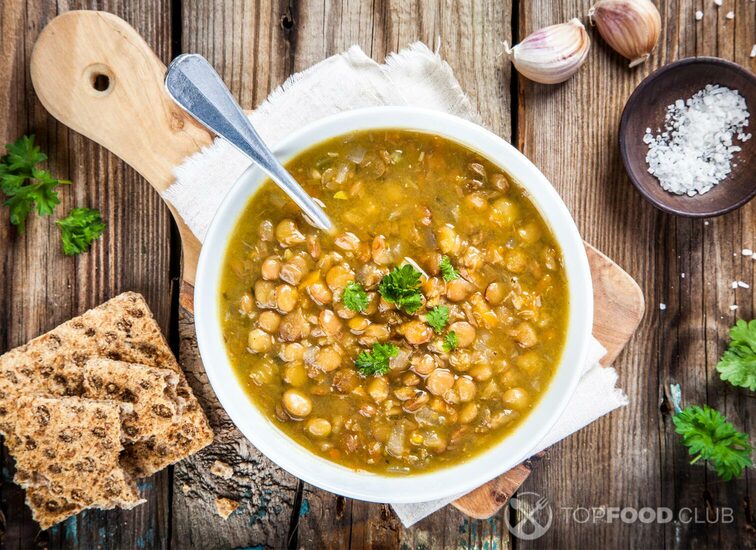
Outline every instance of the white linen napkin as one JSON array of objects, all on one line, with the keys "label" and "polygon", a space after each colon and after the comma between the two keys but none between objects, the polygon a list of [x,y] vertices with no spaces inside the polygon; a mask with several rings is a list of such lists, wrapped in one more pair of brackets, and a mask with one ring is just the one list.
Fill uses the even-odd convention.
[{"label": "white linen napkin", "polygon": [[[382,65],[373,61],[357,46],[327,59],[300,73],[293,75],[270,95],[249,117],[265,142],[272,146],[291,132],[322,117],[357,108],[384,105],[410,105],[451,113],[480,124],[480,117],[454,76],[449,65],[422,43],[415,43],[397,53],[391,54]],[[225,142],[216,140],[213,144],[187,159],[175,171],[176,181],[164,193],[164,198],[172,204],[201,242],[224,195],[250,163],[246,158]],[[616,388],[617,375],[614,369],[600,366],[598,361],[605,353],[604,348],[594,339],[584,373],[566,411],[535,452],[545,449],[558,441],[611,411],[629,402],[622,389]],[[445,499],[414,504],[393,504],[393,508],[405,526],[409,526],[462,495]]]}]

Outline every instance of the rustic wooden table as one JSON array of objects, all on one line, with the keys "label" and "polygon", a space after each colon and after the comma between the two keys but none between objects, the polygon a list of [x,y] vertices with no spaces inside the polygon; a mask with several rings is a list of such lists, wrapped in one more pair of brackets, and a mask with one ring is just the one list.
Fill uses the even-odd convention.
[{"label": "rustic wooden table", "polygon": [[[623,104],[636,85],[656,67],[693,54],[719,56],[755,70],[756,60],[748,57],[756,38],[756,3],[749,0],[726,0],[719,10],[710,0],[658,0],[664,23],[660,45],[649,63],[632,70],[595,35],[590,59],[577,76],[562,86],[542,87],[515,76],[502,53],[502,41],[522,38],[536,28],[586,14],[591,0],[403,1],[303,1],[113,0],[95,1],[5,0],[0,3],[0,139],[4,144],[32,131],[50,158],[51,172],[75,183],[61,193],[63,211],[84,204],[102,209],[109,228],[90,253],[71,259],[59,253],[58,231],[50,218],[34,218],[23,236],[9,226],[7,209],[0,209],[0,353],[125,290],[143,292],[176,349],[190,350],[194,343],[180,328],[177,299],[180,259],[169,212],[154,191],[131,168],[51,118],[35,97],[29,77],[29,55],[39,31],[62,10],[87,8],[114,12],[132,24],[166,63],[180,52],[200,52],[215,65],[243,106],[253,108],[290,74],[356,43],[377,60],[417,39],[436,45],[478,107],[487,126],[516,145],[547,175],[567,202],[586,240],[611,256],[642,285],[649,309],[637,335],[615,364],[632,403],[552,448],[523,488],[549,497],[556,511],[550,532],[533,543],[510,538],[502,512],[487,521],[472,521],[450,506],[406,530],[387,506],[352,501],[320,491],[286,474],[247,446],[225,442],[221,454],[245,454],[246,474],[220,489],[245,498],[240,511],[224,522],[208,507],[213,498],[190,460],[141,484],[148,503],[131,511],[90,511],[44,533],[32,522],[20,489],[11,483],[12,467],[6,454],[2,456],[0,537],[4,548],[188,548],[271,547],[502,548],[514,546],[575,548],[744,547],[756,544],[751,498],[756,488],[753,474],[724,484],[701,466],[692,466],[673,432],[666,387],[679,381],[686,402],[708,403],[723,411],[738,427],[753,428],[753,398],[720,382],[714,368],[734,319],[754,317],[754,291],[730,289],[733,279],[756,285],[756,263],[739,252],[756,246],[756,201],[727,216],[709,220],[678,219],[653,210],[628,183],[617,149],[617,128]],[[669,507],[675,514],[686,507],[698,512],[698,520],[646,524],[604,520],[577,522],[563,507]],[[732,522],[704,523],[706,510],[732,508]],[[704,10],[703,21],[695,22],[694,11]]]}]

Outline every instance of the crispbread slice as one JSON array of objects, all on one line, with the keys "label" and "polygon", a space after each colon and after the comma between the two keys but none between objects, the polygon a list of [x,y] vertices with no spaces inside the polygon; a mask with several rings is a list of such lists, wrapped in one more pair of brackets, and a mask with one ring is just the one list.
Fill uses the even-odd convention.
[{"label": "crispbread slice", "polygon": [[126,445],[122,461],[124,468],[136,477],[145,477],[198,451],[213,441],[213,433],[208,424],[204,413],[197,402],[193,400],[174,424],[166,431],[152,438]]},{"label": "crispbread slice", "polygon": [[172,424],[178,421],[178,416],[182,409],[182,400],[176,394],[176,387],[179,381],[179,375],[171,370],[107,359],[89,359],[84,367],[83,388],[83,397],[94,399],[114,400],[129,403],[133,408],[133,413],[125,416],[122,425],[124,441],[134,442],[151,438],[169,430]]},{"label": "crispbread slice", "polygon": [[[63,499],[54,493],[48,486],[35,486],[26,489],[26,502],[32,512],[34,520],[38,522],[43,530],[48,528],[88,508],[112,509],[117,505],[95,505],[85,506],[80,503]],[[117,504],[119,508],[131,509],[145,502],[145,499],[139,499],[133,502]],[[110,479],[107,483],[119,483],[119,479]]]},{"label": "crispbread slice", "polygon": [[32,394],[67,395],[82,395],[83,366],[89,358],[106,358],[170,369],[180,373],[180,369],[155,320],[141,295],[127,292],[57,327],[24,345],[10,351],[0,357],[0,429],[5,434],[13,423],[12,418],[15,413],[14,403],[19,396]]},{"label": "crispbread slice", "polygon": [[201,449],[212,442],[213,435],[205,416],[142,296],[128,291],[66,323],[0,357],[0,434],[12,433],[19,400],[22,396],[40,394],[60,396],[83,394],[83,366],[91,358],[104,358],[174,371],[179,377],[175,394],[186,403],[176,422],[164,432],[138,444],[133,450],[127,445],[128,462],[133,471],[141,475],[149,475]]},{"label": "crispbread slice", "polygon": [[121,403],[84,399],[76,397],[23,397],[19,403],[17,423],[13,434],[7,438],[8,447],[16,462],[15,481],[27,490],[27,500],[37,521],[45,528],[82,510],[93,507],[108,509],[118,506],[131,507],[142,502],[132,478],[121,468],[119,460],[123,447],[121,443],[121,412],[131,412],[131,407]]}]

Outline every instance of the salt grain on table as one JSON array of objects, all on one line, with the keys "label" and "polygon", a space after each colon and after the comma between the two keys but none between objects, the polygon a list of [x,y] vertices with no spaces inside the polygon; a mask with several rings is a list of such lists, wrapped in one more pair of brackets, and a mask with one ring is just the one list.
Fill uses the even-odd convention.
[{"label": "salt grain on table", "polygon": [[735,90],[709,84],[686,101],[680,98],[667,107],[664,131],[658,130],[655,136],[648,127],[643,138],[649,149],[646,158],[649,172],[659,180],[663,189],[675,194],[692,196],[705,193],[724,179],[731,171],[731,159],[742,147],[733,144],[734,138],[744,142],[752,137],[744,131],[749,122],[749,113],[745,99]]}]

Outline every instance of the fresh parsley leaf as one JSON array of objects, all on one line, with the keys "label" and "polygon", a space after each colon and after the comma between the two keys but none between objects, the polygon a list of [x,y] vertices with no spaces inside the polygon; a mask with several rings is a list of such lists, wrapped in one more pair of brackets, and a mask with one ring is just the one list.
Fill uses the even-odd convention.
[{"label": "fresh parsley leaf", "polygon": [[451,331],[446,334],[444,339],[443,348],[446,352],[450,352],[458,348],[458,339],[455,331]]},{"label": "fresh parsley leaf", "polygon": [[15,143],[5,145],[7,153],[2,160],[3,164],[7,165],[9,171],[17,173],[22,172],[30,175],[35,165],[47,160],[47,156],[41,152],[39,147],[34,144],[34,135],[20,137]]},{"label": "fresh parsley leaf", "polygon": [[396,304],[398,308],[410,314],[414,313],[422,306],[422,294],[420,290],[421,281],[420,283],[421,273],[408,263],[400,267],[395,267],[388,275],[384,276],[379,285],[378,291],[386,301]]},{"label": "fresh parsley leaf", "polygon": [[99,237],[103,232],[106,226],[102,219],[100,212],[96,209],[84,208],[74,208],[71,212],[68,217],[59,220],[55,223],[60,227],[64,254],[69,255],[76,255],[86,251],[90,247],[91,243]]},{"label": "fresh parsley leaf", "polygon": [[343,292],[342,300],[345,306],[349,309],[356,312],[360,312],[367,308],[369,301],[368,295],[360,284],[353,281],[349,281]]},{"label": "fresh parsley leaf", "polygon": [[447,282],[451,281],[460,277],[459,273],[456,271],[450,260],[448,256],[442,256],[439,266],[443,279]]},{"label": "fresh parsley leaf", "polygon": [[19,227],[19,231],[24,233],[27,216],[36,208],[39,215],[44,216],[51,214],[60,201],[55,188],[63,184],[69,184],[69,181],[53,178],[47,171],[36,168],[37,164],[47,159],[46,155],[40,152],[39,147],[34,146],[34,136],[24,136],[12,144],[6,145],[6,154],[0,160],[0,189],[8,197],[4,204],[10,208],[10,223]]},{"label": "fresh parsley leaf", "polygon": [[747,434],[738,431],[716,410],[704,405],[703,408],[696,406],[690,406],[671,417],[676,427],[676,432],[681,435],[683,444],[688,447],[689,453],[693,458],[691,464],[701,459],[708,461],[720,478],[726,481],[741,475],[743,469],[752,465],[750,456],[752,451]]},{"label": "fresh parsley leaf", "polygon": [[440,333],[445,328],[449,321],[449,308],[444,305],[438,305],[426,314],[426,323],[433,328],[436,333]]},{"label": "fresh parsley leaf", "polygon": [[739,320],[730,331],[731,341],[729,347],[720,360],[716,367],[721,379],[734,385],[756,391],[756,320],[749,321]]},{"label": "fresh parsley leaf", "polygon": [[362,351],[354,362],[358,370],[363,376],[378,375],[382,375],[388,373],[390,358],[398,356],[398,347],[390,343],[385,344],[377,343],[373,345],[372,351]]}]

